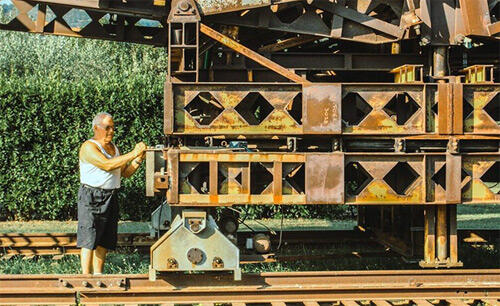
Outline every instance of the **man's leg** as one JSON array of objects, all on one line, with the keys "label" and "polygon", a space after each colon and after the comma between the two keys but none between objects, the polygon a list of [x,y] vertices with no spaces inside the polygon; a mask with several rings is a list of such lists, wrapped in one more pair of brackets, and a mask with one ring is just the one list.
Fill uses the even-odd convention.
[{"label": "man's leg", "polygon": [[107,252],[107,249],[101,246],[97,246],[96,250],[94,250],[93,263],[93,272],[96,274],[102,274],[104,266],[106,256]]},{"label": "man's leg", "polygon": [[85,248],[81,248],[81,261],[82,273],[85,274],[92,274],[93,272],[92,266],[94,250],[89,249]]}]

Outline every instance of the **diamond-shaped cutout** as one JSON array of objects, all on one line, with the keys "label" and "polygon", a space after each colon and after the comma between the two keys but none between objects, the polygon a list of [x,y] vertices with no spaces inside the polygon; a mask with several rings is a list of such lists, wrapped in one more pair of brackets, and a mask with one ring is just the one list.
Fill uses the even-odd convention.
[{"label": "diamond-shaped cutout", "polygon": [[50,6],[47,6],[46,8],[46,12],[45,21],[47,25],[56,19],[56,15],[52,9],[51,10]]},{"label": "diamond-shaped cutout", "polygon": [[29,10],[27,14],[30,19],[34,22],[36,22],[38,14],[38,10],[39,4],[35,5],[30,11]]},{"label": "diamond-shaped cutout", "polygon": [[155,28],[159,28],[163,27],[160,21],[156,20],[146,19],[139,19],[135,24],[136,26],[149,27]]},{"label": "diamond-shaped cutout", "polygon": [[242,185],[242,172],[240,172],[235,178],[235,179],[238,183],[238,184]]},{"label": "diamond-shaped cutout", "polygon": [[496,96],[484,107],[484,111],[488,113],[488,114],[496,123],[500,125],[500,94],[496,94]]},{"label": "diamond-shaped cutout", "polygon": [[417,172],[406,162],[398,162],[386,175],[383,179],[397,194],[401,195],[405,195],[408,189],[416,180],[419,176]]},{"label": "diamond-shaped cutout", "polygon": [[242,100],[235,108],[235,109],[245,120],[248,124],[253,125],[258,125],[267,118],[274,109],[272,105],[259,93],[255,92],[249,92]]},{"label": "diamond-shaped cutout", "polygon": [[438,115],[438,103],[435,103],[431,108],[432,111],[437,115]]},{"label": "diamond-shaped cutout", "polygon": [[421,108],[410,95],[406,93],[398,93],[387,103],[383,109],[398,125],[403,125]]},{"label": "diamond-shaped cutout", "polygon": [[446,189],[446,165],[445,165],[431,177],[432,181],[433,181],[438,185],[439,185],[444,189]]},{"label": "diamond-shaped cutout", "polygon": [[500,162],[496,161],[480,178],[483,182],[492,192],[496,194],[500,194]]},{"label": "diamond-shaped cutout", "polygon": [[[446,190],[446,163],[439,171],[434,174],[431,178],[436,184],[441,186],[442,188]],[[461,171],[461,182],[463,182],[466,177],[470,176],[463,168]]]},{"label": "diamond-shaped cutout", "polygon": [[284,180],[296,191],[301,194],[304,194],[305,190],[305,169],[304,164],[299,164],[294,168],[287,174],[285,175]]},{"label": "diamond-shaped cutout", "polygon": [[7,24],[9,23],[18,16],[20,12],[17,8],[18,7],[14,6],[10,0],[6,1],[0,1],[0,24]]},{"label": "diamond-shaped cutout", "polygon": [[463,103],[463,120],[467,119],[473,112],[474,109],[471,104],[464,100]]},{"label": "diamond-shaped cutout", "polygon": [[64,21],[73,29],[82,29],[92,22],[92,21],[91,17],[83,10],[74,8],[69,11],[63,16]]},{"label": "diamond-shaped cutout", "polygon": [[467,171],[462,168],[461,173],[461,181],[462,183],[465,179],[466,178],[471,176]]},{"label": "diamond-shaped cutout", "polygon": [[222,105],[208,92],[200,92],[184,107],[185,111],[196,121],[201,125],[209,125],[222,113],[224,109]]},{"label": "diamond-shaped cutout", "polygon": [[298,93],[291,102],[287,105],[286,110],[295,121],[300,125],[302,125],[302,93]]},{"label": "diamond-shaped cutout", "polygon": [[111,15],[108,13],[106,14],[102,17],[100,18],[98,22],[102,25],[112,24],[111,23]]},{"label": "diamond-shaped cutout", "polygon": [[374,178],[364,169],[360,163],[356,162],[349,162],[345,168],[345,178],[346,182],[345,186],[347,194],[352,195],[358,195]]},{"label": "diamond-shaped cutout", "polygon": [[358,125],[373,109],[359,94],[354,92],[350,92],[343,98],[342,103],[342,119],[345,124],[349,126]]},{"label": "diamond-shaped cutout", "polygon": [[251,194],[261,194],[273,181],[273,176],[262,163],[258,163],[253,162],[250,166],[250,177],[251,175],[250,190]]},{"label": "diamond-shaped cutout", "polygon": [[192,186],[198,193],[203,194],[208,194],[209,190],[210,183],[209,170],[209,162],[201,162],[188,174],[187,179],[188,184]]},{"label": "diamond-shaped cutout", "polygon": [[227,184],[228,180],[228,179],[222,172],[218,171],[218,193],[221,194],[227,194],[228,192]]}]

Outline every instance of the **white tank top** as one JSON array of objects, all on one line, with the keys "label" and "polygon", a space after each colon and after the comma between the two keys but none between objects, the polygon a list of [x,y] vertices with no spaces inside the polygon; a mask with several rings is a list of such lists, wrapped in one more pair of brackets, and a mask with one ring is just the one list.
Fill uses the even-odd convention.
[{"label": "white tank top", "polygon": [[[80,183],[88,185],[94,187],[105,189],[116,189],[120,188],[121,184],[121,167],[110,171],[106,171],[101,169],[90,163],[79,160],[80,170]],[[88,140],[97,145],[105,156],[105,157],[109,159],[120,155],[119,151],[116,145],[114,143],[113,145],[115,149],[115,154],[116,155],[112,156],[105,151],[101,144],[92,139]]]}]

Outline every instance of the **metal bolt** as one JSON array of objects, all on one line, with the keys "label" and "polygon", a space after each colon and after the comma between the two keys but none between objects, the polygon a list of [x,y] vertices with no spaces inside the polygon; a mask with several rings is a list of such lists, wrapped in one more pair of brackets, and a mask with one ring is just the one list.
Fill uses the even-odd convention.
[{"label": "metal bolt", "polygon": [[420,43],[421,46],[425,46],[429,44],[431,42],[430,37],[426,36],[424,37],[422,37]]},{"label": "metal bolt", "polygon": [[200,229],[200,224],[198,223],[192,222],[194,223],[190,224],[190,227],[191,231],[196,232],[198,232]]},{"label": "metal bolt", "polygon": [[179,5],[179,9],[184,12],[188,11],[191,7],[191,6],[188,1],[182,1]]},{"label": "metal bolt", "polygon": [[253,242],[254,248],[255,249],[257,253],[262,253],[260,254],[266,253],[270,251],[271,243],[270,238],[269,236],[265,234],[259,233],[260,234],[256,234],[253,238]]},{"label": "metal bolt", "polygon": [[167,261],[167,268],[170,269],[176,269],[178,268],[178,264],[175,258],[168,258]]},{"label": "metal bolt", "polygon": [[222,268],[224,267],[224,263],[222,259],[219,257],[214,257],[212,264],[212,267],[215,268]]},{"label": "metal bolt", "polygon": [[192,248],[188,251],[187,256],[188,260],[192,263],[195,264],[199,264],[203,261],[204,255],[203,251],[197,248]]},{"label": "metal bolt", "polygon": [[65,287],[69,287],[69,282],[67,280],[63,280],[61,279],[60,281],[63,287],[64,286]]}]

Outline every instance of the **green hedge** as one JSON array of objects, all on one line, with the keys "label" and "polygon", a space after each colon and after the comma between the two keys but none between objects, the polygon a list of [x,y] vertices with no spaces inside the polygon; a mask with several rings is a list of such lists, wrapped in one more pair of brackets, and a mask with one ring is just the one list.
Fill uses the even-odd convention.
[{"label": "green hedge", "polygon": [[[76,195],[79,181],[78,164],[78,149],[82,142],[91,137],[91,120],[98,111],[106,111],[114,115],[117,127],[115,139],[122,152],[130,151],[137,141],[144,141],[151,146],[162,142],[163,86],[167,60],[165,50],[136,45],[57,37],[40,36],[21,33],[0,32],[0,132],[0,201],[4,218],[11,220],[54,219],[66,220],[76,218]],[[124,179],[121,195],[122,218],[135,220],[146,219],[158,200],[147,199],[144,194],[144,166],[132,179]]]},{"label": "green hedge", "polygon": [[[82,142],[91,137],[91,120],[98,111],[106,111],[114,115],[117,128],[115,140],[123,153],[131,150],[137,141],[144,141],[149,145],[162,144],[163,90],[167,60],[165,49],[138,45],[0,31],[0,135],[0,207],[0,219],[15,220],[70,220],[76,218],[76,195],[79,183],[78,162],[78,149]],[[144,166],[132,179],[124,179],[120,202],[122,219],[139,220],[148,220],[150,212],[159,204],[159,199],[145,198]],[[333,206],[289,206],[281,208],[274,206],[254,206],[246,208],[250,218],[268,218],[281,216],[282,210],[285,217],[325,217],[336,218],[345,214],[345,207]]]}]

